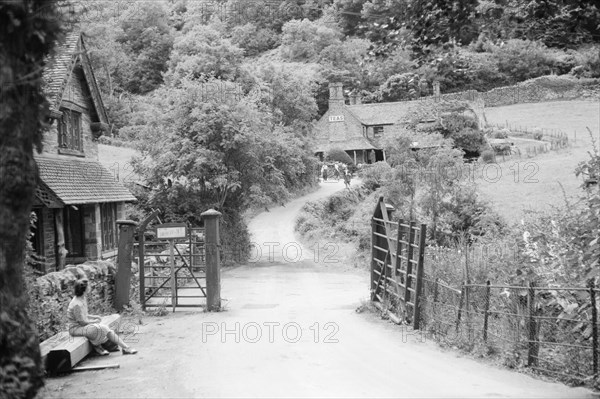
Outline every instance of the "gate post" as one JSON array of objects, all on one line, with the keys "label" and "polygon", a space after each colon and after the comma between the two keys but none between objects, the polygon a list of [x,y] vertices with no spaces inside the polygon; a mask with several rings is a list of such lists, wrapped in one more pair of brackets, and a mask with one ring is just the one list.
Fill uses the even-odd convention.
[{"label": "gate post", "polygon": [[420,329],[421,309],[421,293],[423,284],[424,266],[424,253],[426,241],[426,225],[421,223],[420,229],[417,268],[416,272],[415,293],[414,301],[413,322],[413,329]]},{"label": "gate post", "polygon": [[117,224],[119,231],[118,253],[117,255],[115,285],[114,307],[118,311],[122,310],[124,305],[129,304],[130,286],[131,288],[131,271],[134,233],[137,226],[136,222],[128,220],[117,220]]},{"label": "gate post", "polygon": [[219,219],[222,214],[214,209],[211,209],[200,214],[205,221],[205,239],[206,261],[206,275],[207,297],[207,311],[219,311],[221,306],[220,289],[220,238]]}]

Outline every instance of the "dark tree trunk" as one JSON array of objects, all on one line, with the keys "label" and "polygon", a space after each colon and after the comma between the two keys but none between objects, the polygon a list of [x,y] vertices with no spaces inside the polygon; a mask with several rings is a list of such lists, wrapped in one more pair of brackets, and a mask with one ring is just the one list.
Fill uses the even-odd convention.
[{"label": "dark tree trunk", "polygon": [[0,319],[0,398],[32,398],[43,384],[40,362],[39,344],[34,324],[27,315],[27,294],[24,288],[23,274],[26,237],[29,227],[29,216],[32,206],[36,184],[37,171],[33,157],[33,146],[40,147],[42,134],[48,108],[41,91],[41,73],[44,59],[52,49],[60,31],[59,20],[54,1],[34,0],[0,1]]}]

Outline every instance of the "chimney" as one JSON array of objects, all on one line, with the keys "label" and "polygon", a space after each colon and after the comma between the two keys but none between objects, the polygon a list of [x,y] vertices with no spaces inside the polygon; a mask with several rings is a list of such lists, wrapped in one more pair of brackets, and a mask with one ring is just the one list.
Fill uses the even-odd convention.
[{"label": "chimney", "polygon": [[329,109],[338,108],[336,107],[341,107],[345,104],[343,92],[343,86],[341,82],[335,82],[329,84]]}]

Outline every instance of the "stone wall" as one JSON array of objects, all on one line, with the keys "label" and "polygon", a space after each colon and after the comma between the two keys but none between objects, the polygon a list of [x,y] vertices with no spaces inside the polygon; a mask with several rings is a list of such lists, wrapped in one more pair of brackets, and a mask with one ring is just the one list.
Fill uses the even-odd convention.
[{"label": "stone wall", "polygon": [[491,107],[524,103],[529,103],[583,99],[597,100],[600,99],[600,79],[579,79],[569,76],[544,76],[516,84],[518,85],[496,88],[484,93],[479,93],[474,90],[457,93],[443,94],[441,98],[448,99],[475,99],[480,95],[486,107]]},{"label": "stone wall", "polygon": [[28,312],[31,318],[35,321],[40,341],[44,340],[61,331],[66,330],[66,315],[67,307],[74,294],[74,284],[77,279],[85,277],[89,280],[91,291],[87,297],[90,314],[105,315],[115,312],[112,306],[114,291],[116,267],[111,261],[89,261],[75,266],[69,265],[64,269],[58,272],[53,272],[37,278],[32,276],[27,277],[27,287],[29,295],[29,307]]}]

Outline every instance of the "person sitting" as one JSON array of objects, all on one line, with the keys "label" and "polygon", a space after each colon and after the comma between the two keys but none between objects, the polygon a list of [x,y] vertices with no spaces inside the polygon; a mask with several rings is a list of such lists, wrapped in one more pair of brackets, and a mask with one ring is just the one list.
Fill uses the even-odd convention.
[{"label": "person sitting", "polygon": [[89,290],[88,280],[84,279],[76,280],[74,292],[75,295],[68,306],[67,313],[67,317],[69,332],[70,336],[82,336],[88,339],[98,354],[105,355],[110,354],[101,345],[109,341],[121,348],[123,354],[134,354],[138,351],[130,347],[112,330],[106,325],[100,324],[101,318],[100,316],[88,314],[88,309],[86,295]]}]

